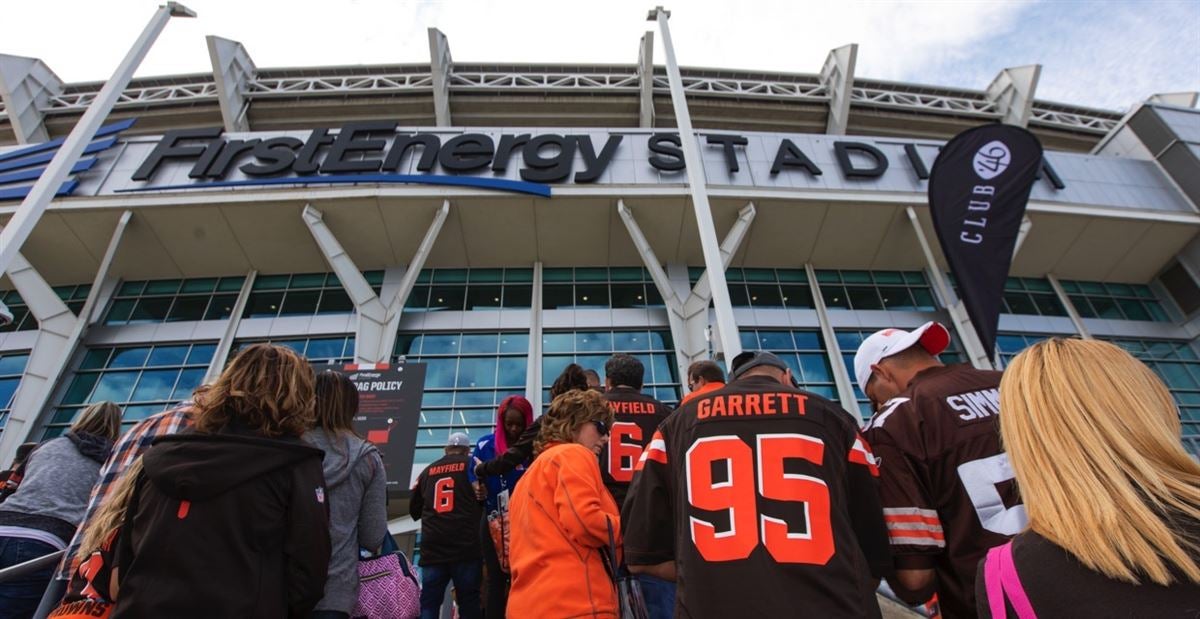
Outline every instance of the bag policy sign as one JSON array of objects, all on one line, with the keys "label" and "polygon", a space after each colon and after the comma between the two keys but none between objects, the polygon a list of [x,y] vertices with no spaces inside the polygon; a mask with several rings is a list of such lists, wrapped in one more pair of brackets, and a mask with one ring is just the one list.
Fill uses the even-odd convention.
[{"label": "bag policy sign", "polygon": [[387,478],[388,496],[408,493],[420,415],[427,366],[421,363],[400,364],[330,364],[317,370],[331,370],[346,375],[357,388],[359,396],[359,407],[354,419],[354,428],[359,435],[376,446],[381,455]]},{"label": "bag policy sign", "polygon": [[934,226],[945,257],[958,284],[959,292],[984,349],[991,355],[994,349],[1003,292],[1019,230],[1032,187],[1042,163],[1043,149],[1036,137],[1025,129],[1009,125],[990,124],[963,131],[948,142],[935,160],[929,183],[928,198]]}]

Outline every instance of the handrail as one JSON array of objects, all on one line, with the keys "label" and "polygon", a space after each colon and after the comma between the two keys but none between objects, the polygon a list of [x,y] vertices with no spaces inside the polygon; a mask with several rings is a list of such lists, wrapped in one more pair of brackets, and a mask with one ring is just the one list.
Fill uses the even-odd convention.
[{"label": "handrail", "polygon": [[0,583],[12,579],[45,567],[49,565],[56,565],[61,559],[65,551],[59,550],[49,554],[15,565],[0,569]]}]

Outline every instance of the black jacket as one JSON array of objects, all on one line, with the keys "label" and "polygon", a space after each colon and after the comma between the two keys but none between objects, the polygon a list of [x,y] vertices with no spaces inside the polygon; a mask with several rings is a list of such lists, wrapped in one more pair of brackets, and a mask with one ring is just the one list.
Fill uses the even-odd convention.
[{"label": "black jacket", "polygon": [[149,617],[254,619],[306,617],[322,597],[330,555],[328,516],[322,468],[323,452],[295,438],[266,439],[244,431],[233,430],[214,434],[186,433],[159,438],[144,456],[144,469],[130,503],[115,557],[120,587],[113,619]]}]

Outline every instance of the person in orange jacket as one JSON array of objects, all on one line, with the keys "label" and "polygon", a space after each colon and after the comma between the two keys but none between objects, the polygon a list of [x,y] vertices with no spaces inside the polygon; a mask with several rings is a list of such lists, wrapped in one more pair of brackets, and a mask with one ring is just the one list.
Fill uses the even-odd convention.
[{"label": "person in orange jacket", "polygon": [[680,402],[681,406],[705,393],[725,387],[725,376],[719,365],[715,362],[710,360],[703,360],[692,363],[687,370],[687,381],[689,392]]},{"label": "person in orange jacket", "polygon": [[509,617],[617,617],[618,596],[602,555],[609,546],[611,530],[616,547],[620,548],[620,510],[602,482],[598,456],[607,439],[613,416],[602,394],[592,391],[571,391],[556,397],[542,421],[536,445],[538,455],[517,486],[509,506],[512,528],[510,555],[512,582],[507,608]]}]

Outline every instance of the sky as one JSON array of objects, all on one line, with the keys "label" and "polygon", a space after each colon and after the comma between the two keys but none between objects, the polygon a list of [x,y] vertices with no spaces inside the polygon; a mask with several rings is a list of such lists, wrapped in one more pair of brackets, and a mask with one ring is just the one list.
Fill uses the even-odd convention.
[{"label": "sky", "polygon": [[[1044,0],[907,2],[832,0],[809,1],[691,0],[667,5],[677,58],[681,66],[807,73],[818,73],[830,49],[858,42],[857,77],[983,90],[1002,68],[1032,64],[1043,65],[1036,98],[1123,112],[1155,92],[1200,91],[1200,0]],[[474,63],[635,63],[641,34],[657,27],[644,19],[654,0],[543,1],[539,0],[188,0],[183,2],[199,14],[195,19],[172,19],[140,66],[137,77],[212,72],[204,36],[215,35],[241,42],[259,68],[412,63],[428,63],[427,26],[446,33],[454,61]],[[153,14],[158,0],[0,0],[0,53],[40,58],[66,83],[104,80],[111,74]],[[655,63],[664,63],[661,37],[656,33]]]}]

